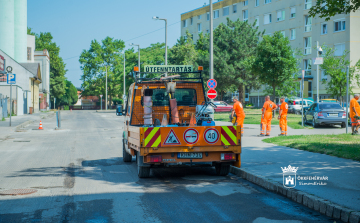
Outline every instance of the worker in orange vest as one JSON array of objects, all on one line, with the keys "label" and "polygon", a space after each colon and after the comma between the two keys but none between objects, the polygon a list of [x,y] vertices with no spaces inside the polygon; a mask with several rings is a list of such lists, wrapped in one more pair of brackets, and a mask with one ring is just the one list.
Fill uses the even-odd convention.
[{"label": "worker in orange vest", "polygon": [[[260,136],[270,136],[271,126],[272,115],[272,111],[276,109],[277,107],[275,103],[270,100],[270,96],[266,96],[265,98],[265,102],[262,109],[261,127],[261,131]],[[265,128],[266,130],[266,135],[265,132]]]},{"label": "worker in orange vest", "polygon": [[281,132],[282,133],[278,135],[281,136],[287,136],[287,119],[288,105],[285,101],[285,97],[284,96],[280,98],[280,102],[281,102],[279,113],[278,120],[280,120],[279,123]]},{"label": "worker in orange vest", "polygon": [[360,106],[358,102],[356,101],[360,98],[359,94],[354,94],[354,98],[350,100],[350,105],[349,103],[350,111],[350,115],[352,126],[352,135],[358,134],[358,130],[360,126]]},{"label": "worker in orange vest", "polygon": [[232,113],[232,117],[234,117],[234,113],[235,113],[237,118],[236,119],[236,125],[240,125],[241,127],[241,136],[243,136],[244,131],[243,127],[243,123],[245,118],[245,114],[243,108],[243,107],[240,101],[238,101],[237,97],[233,97],[233,101],[234,103]]}]

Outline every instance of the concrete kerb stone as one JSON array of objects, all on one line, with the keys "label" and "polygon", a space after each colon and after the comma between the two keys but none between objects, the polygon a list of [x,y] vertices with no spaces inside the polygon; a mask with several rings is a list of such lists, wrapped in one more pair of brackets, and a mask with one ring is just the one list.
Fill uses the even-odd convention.
[{"label": "concrete kerb stone", "polygon": [[359,223],[360,221],[360,212],[351,212],[350,215],[349,222],[352,223]]},{"label": "concrete kerb stone", "polygon": [[[20,124],[15,127],[15,131],[19,130],[19,129],[24,127],[28,125],[33,123],[34,122],[36,121],[34,120],[29,120],[27,121],[26,121]],[[51,117],[55,115],[55,113],[52,113],[48,114],[45,116],[43,117],[46,118]]]},{"label": "concrete kerb stone", "polygon": [[286,188],[281,184],[277,182],[273,182],[265,177],[256,175],[252,173],[245,169],[241,169],[236,167],[231,166],[230,172],[264,188],[270,191],[280,194],[289,198],[296,202],[301,204],[322,214],[335,219],[339,219],[344,222],[360,223],[360,213],[339,205],[332,203],[328,201],[309,194],[305,192],[290,188]]}]

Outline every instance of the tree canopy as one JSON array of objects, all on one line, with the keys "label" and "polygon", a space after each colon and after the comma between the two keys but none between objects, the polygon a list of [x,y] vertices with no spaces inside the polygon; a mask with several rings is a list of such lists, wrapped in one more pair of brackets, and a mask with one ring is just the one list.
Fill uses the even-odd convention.
[{"label": "tree canopy", "polygon": [[310,16],[314,17],[318,15],[321,18],[326,18],[326,22],[327,21],[329,20],[331,16],[336,16],[334,15],[345,13],[345,14],[349,14],[350,12],[354,12],[359,9],[360,5],[360,0],[317,0],[315,5],[310,8],[309,13]]},{"label": "tree canopy", "polygon": [[274,101],[277,96],[290,96],[295,88],[296,80],[294,76],[299,70],[297,60],[294,56],[294,52],[290,45],[289,39],[285,37],[279,32],[275,32],[273,36],[264,36],[262,41],[259,44],[256,51],[256,58],[254,59],[253,70],[260,82],[268,86],[269,86],[266,91],[272,94]]},{"label": "tree canopy", "polygon": [[[335,50],[332,48],[326,46],[322,46],[325,53],[324,56],[324,63],[320,67],[324,72],[324,74],[329,78],[321,80],[323,81],[321,82],[327,86],[326,90],[329,95],[330,93],[332,97],[339,97],[341,102],[343,101],[343,98],[346,94],[346,85],[347,67],[350,66],[350,61],[346,59],[349,55],[349,51],[345,51],[342,56],[335,56],[334,54]],[[349,84],[349,93],[351,93],[355,83],[360,87],[360,73],[359,75],[360,67],[360,59],[354,66],[350,67],[349,72],[349,78],[351,82]]]},{"label": "tree canopy", "polygon": [[48,50],[50,57],[50,96],[52,101],[54,97],[57,98],[61,98],[65,93],[66,88],[65,83],[65,79],[66,79],[65,75],[67,71],[65,68],[65,64],[62,59],[59,55],[60,51],[60,47],[54,42],[51,33],[47,32],[40,32],[40,34],[36,34],[30,30],[32,29],[28,27],[27,34],[35,36],[35,47],[37,51],[40,51],[46,49]]}]

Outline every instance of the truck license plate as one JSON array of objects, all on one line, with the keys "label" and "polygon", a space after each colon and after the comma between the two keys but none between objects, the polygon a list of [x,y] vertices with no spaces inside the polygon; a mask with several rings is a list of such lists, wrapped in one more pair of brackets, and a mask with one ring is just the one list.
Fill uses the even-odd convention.
[{"label": "truck license plate", "polygon": [[191,153],[193,152],[185,153],[182,152],[178,153],[178,158],[183,158],[198,159],[202,159],[202,153]]}]

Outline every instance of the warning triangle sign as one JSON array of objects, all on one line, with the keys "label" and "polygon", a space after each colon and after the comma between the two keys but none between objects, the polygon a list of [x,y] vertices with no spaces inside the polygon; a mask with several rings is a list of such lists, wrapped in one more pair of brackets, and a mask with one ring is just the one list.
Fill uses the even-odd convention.
[{"label": "warning triangle sign", "polygon": [[163,144],[164,145],[180,145],[180,142],[178,138],[173,130],[174,129],[171,129]]}]

